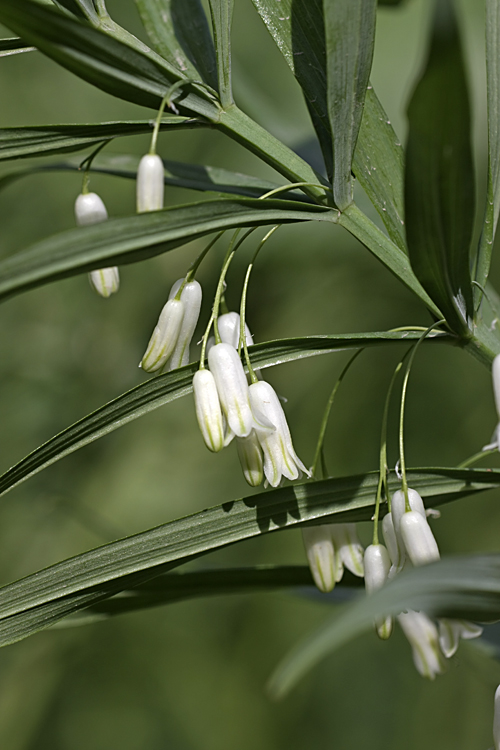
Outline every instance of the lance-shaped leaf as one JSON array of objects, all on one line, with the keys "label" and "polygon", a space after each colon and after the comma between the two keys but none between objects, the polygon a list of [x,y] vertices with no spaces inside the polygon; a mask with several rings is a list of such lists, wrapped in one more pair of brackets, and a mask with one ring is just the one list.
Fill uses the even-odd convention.
[{"label": "lance-shaped leaf", "polygon": [[334,173],[333,183],[334,199],[340,210],[344,210],[352,201],[351,171],[354,152],[360,127],[373,56],[377,0],[323,0],[325,25],[327,88],[327,98],[329,117],[333,139]]},{"label": "lance-shaped leaf", "polygon": [[163,210],[116,219],[111,219],[101,224],[69,230],[44,240],[0,262],[0,300],[49,282],[98,268],[137,262],[171,250],[190,241],[222,229],[313,220],[336,221],[337,213],[319,206],[296,201],[235,198],[200,202]]},{"label": "lance-shaped leaf", "polygon": [[231,76],[231,42],[230,40],[234,0],[209,0],[215,43],[217,58],[217,62],[218,84],[222,106],[225,108],[233,104]]},{"label": "lance-shaped leaf", "polygon": [[89,20],[92,22],[98,21],[98,16],[94,5],[93,0],[52,0],[57,7],[71,12],[75,16]]},{"label": "lance-shaped leaf", "polygon": [[270,681],[270,692],[276,697],[282,697],[299,681],[301,677],[330,652],[340,647],[365,630],[372,628],[375,617],[396,614],[407,609],[423,611],[430,615],[471,620],[488,621],[500,619],[500,554],[448,558],[435,563],[403,572],[378,591],[368,597],[364,597],[352,605],[334,621],[330,620],[293,650],[277,669]]},{"label": "lance-shaped leaf", "polygon": [[[497,0],[486,0],[486,56],[487,78],[488,124],[488,179],[485,212],[477,259],[476,276],[477,282],[484,286],[488,277],[491,260],[491,255],[500,209],[500,6]],[[478,297],[481,291],[476,288],[475,291]]]},{"label": "lance-shaped leaf", "polygon": [[[339,478],[282,488],[218,506],[106,545],[61,562],[0,589],[0,646],[12,643],[53,624],[65,616],[143,582],[195,558],[239,541],[308,523],[369,520],[373,513],[378,473]],[[500,471],[431,469],[408,471],[408,480],[428,502],[435,506],[500,485]],[[400,486],[400,481],[393,475],[389,482],[391,491]]]},{"label": "lance-shaped leaf", "polygon": [[[206,165],[191,164],[163,159],[165,175],[163,182],[167,185],[197,190],[240,195],[257,198],[281,186],[276,183],[223,169]],[[126,154],[100,154],[92,163],[90,172],[105,174],[135,180],[140,158]],[[19,178],[43,172],[79,171],[81,157],[55,163],[15,170],[0,176],[0,191]],[[311,202],[309,198],[297,190],[279,192],[276,198]]]},{"label": "lance-shaped leaf", "polygon": [[[254,5],[302,88],[322,149],[329,176],[333,176],[332,136],[328,115],[327,100],[325,34],[322,0],[283,0],[278,4],[271,0],[253,0]],[[403,150],[387,116],[371,86],[367,91],[363,116],[354,155],[353,172],[382,218],[391,238],[399,248],[405,249],[403,194]]]},{"label": "lance-shaped leaf", "polygon": [[409,129],[406,164],[405,195],[407,235],[411,263],[415,273],[430,296],[447,317],[448,322],[458,330],[463,330],[472,314],[472,291],[470,269],[470,244],[474,214],[474,175],[470,139],[470,120],[468,95],[458,29],[450,0],[443,0],[436,5],[430,50],[425,70],[414,92],[408,109]]},{"label": "lance-shaped leaf", "polygon": [[27,45],[25,41],[17,37],[14,38],[0,39],[0,57],[5,57],[21,53],[33,51],[35,50],[35,47]]},{"label": "lance-shaped leaf", "polygon": [[154,47],[164,58],[184,72],[188,78],[200,78],[212,87],[217,89],[217,70],[214,47],[206,16],[200,0],[135,0],[141,19]]},{"label": "lance-shaped leaf", "polygon": [[[104,141],[108,141],[118,137],[152,132],[152,125],[150,120],[136,120],[86,124],[50,125],[0,129],[0,161],[4,161],[21,158],[30,158],[78,151]],[[161,131],[178,129],[203,127],[207,124],[197,119],[171,115],[164,118],[159,126]]]},{"label": "lance-shaped leaf", "polygon": [[[148,380],[116,398],[59,433],[27,456],[0,477],[0,494],[4,494],[28,478],[73,452],[138,418],[166,404],[191,392],[193,376],[198,367],[198,362]],[[333,352],[377,346],[416,342],[421,336],[421,331],[381,332],[278,340],[255,345],[249,349],[253,366],[262,369],[273,365]],[[454,344],[454,339],[447,334],[434,332],[425,339],[425,346],[432,342]]]},{"label": "lance-shaped leaf", "polygon": [[[48,6],[28,0],[0,0],[0,21],[42,52],[73,73],[110,94],[141,105],[158,109],[163,99],[173,84],[187,79],[185,74],[137,40],[124,32],[127,42],[123,42],[113,36]],[[217,118],[217,106],[201,86],[187,83],[176,98],[177,104],[192,112],[211,118]]]}]

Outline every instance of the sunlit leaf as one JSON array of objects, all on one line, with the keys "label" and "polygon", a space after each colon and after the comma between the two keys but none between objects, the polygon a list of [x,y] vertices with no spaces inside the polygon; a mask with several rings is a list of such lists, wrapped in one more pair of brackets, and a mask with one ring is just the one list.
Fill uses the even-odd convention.
[{"label": "sunlit leaf", "polygon": [[474,174],[470,138],[470,119],[468,95],[458,30],[450,0],[443,0],[436,7],[430,51],[425,70],[415,90],[408,109],[409,131],[406,164],[405,198],[407,239],[412,267],[420,281],[430,296],[447,317],[448,322],[461,331],[472,314],[472,290],[470,274],[470,244],[474,215]]},{"label": "sunlit leaf", "polygon": [[233,103],[231,75],[231,43],[230,38],[234,0],[209,0],[217,58],[218,85],[222,106],[227,107]]},{"label": "sunlit leaf", "polygon": [[[197,362],[151,379],[116,398],[67,428],[34,451],[0,477],[0,494],[4,494],[18,484],[69,454],[143,415],[191,392],[193,376],[198,366]],[[262,369],[274,365],[337,351],[417,341],[422,333],[413,331],[398,332],[381,332],[278,340],[255,345],[249,349],[253,365]],[[434,333],[426,339],[426,343],[453,343],[453,339],[446,334]]]},{"label": "sunlit leaf", "polygon": [[334,170],[333,184],[334,200],[339,209],[344,210],[352,201],[351,171],[354,153],[363,114],[365,97],[369,80],[373,55],[377,0],[323,0],[325,27],[327,95],[328,112],[333,140]]},{"label": "sunlit leaf", "polygon": [[283,696],[316,664],[330,652],[344,645],[362,632],[372,627],[375,617],[399,613],[407,608],[424,612],[430,615],[484,621],[500,619],[500,554],[447,558],[433,564],[403,572],[370,597],[362,597],[334,620],[330,620],[293,650],[276,670],[270,682],[270,692],[276,697]]},{"label": "sunlit leaf", "polygon": [[[340,522],[369,520],[373,512],[378,473],[332,479],[281,488],[218,506],[89,551],[47,568],[0,589],[0,646],[12,643],[53,624],[65,616],[117,593],[126,590],[195,558],[239,541],[317,521]],[[500,485],[500,471],[430,469],[408,471],[408,480],[428,502],[435,506]],[[394,475],[390,481],[391,492],[401,483]]]}]

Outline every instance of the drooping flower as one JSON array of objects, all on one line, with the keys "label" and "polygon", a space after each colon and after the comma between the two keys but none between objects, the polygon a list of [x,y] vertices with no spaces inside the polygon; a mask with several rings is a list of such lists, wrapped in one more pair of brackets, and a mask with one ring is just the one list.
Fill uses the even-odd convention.
[{"label": "drooping flower", "polygon": [[[75,218],[78,226],[85,226],[103,222],[108,218],[107,210],[101,198],[95,193],[81,193],[77,198],[75,202]],[[94,270],[89,273],[89,281],[91,285],[97,293],[106,298],[119,290],[119,269],[115,266]]]},{"label": "drooping flower", "polygon": [[164,192],[164,166],[160,157],[156,154],[147,154],[141,158],[137,173],[136,193],[137,205],[137,213],[159,210],[163,208]]},{"label": "drooping flower", "polygon": [[495,692],[494,705],[494,715],[493,728],[494,746],[495,750],[500,750],[500,685]]},{"label": "drooping flower", "polygon": [[257,487],[262,483],[264,477],[263,472],[263,464],[262,451],[254,429],[248,437],[236,438],[237,451],[245,479],[250,486]]},{"label": "drooping flower", "polygon": [[418,511],[411,511],[405,513],[401,519],[400,524],[401,536],[407,553],[414,566],[421,566],[439,560],[440,556],[438,546],[431,529],[426,518],[421,515]]},{"label": "drooping flower", "polygon": [[459,645],[460,637],[465,640],[477,638],[482,634],[483,628],[469,621],[444,618],[438,619],[439,629],[439,641],[441,649],[446,658],[449,658],[455,654]]},{"label": "drooping flower", "polygon": [[[200,284],[195,280],[186,283],[181,293],[180,299],[184,307],[184,313],[180,330],[175,348],[168,363],[168,369],[173,370],[188,364],[190,360],[190,344],[198,321],[202,299],[202,289]],[[180,279],[173,286],[169,295],[169,299],[174,299],[184,280]]]},{"label": "drooping flower", "polygon": [[383,536],[389,555],[392,564],[389,572],[388,577],[392,578],[403,569],[405,562],[405,552],[402,546],[398,544],[392,514],[388,513],[383,517],[382,526]]},{"label": "drooping flower", "polygon": [[317,588],[324,593],[331,591],[338,580],[340,560],[335,550],[329,524],[302,528],[302,536],[310,570]]},{"label": "drooping flower", "polygon": [[397,618],[412,648],[414,664],[421,675],[432,680],[439,674],[444,671],[445,665],[443,655],[440,648],[437,627],[425,613],[411,610],[405,613],[400,614]]},{"label": "drooping flower", "polygon": [[181,300],[169,299],[163,308],[156,326],[154,330],[141,363],[142,368],[148,372],[154,372],[162,369],[165,364],[174,351],[180,334],[184,313],[184,305]]},{"label": "drooping flower", "polygon": [[345,523],[343,524],[330,524],[330,530],[335,548],[340,562],[340,577],[336,580],[338,581],[342,578],[344,564],[350,572],[359,577],[364,577],[364,550],[359,540],[355,523]]},{"label": "drooping flower", "polygon": [[[366,548],[364,555],[364,574],[366,591],[368,595],[379,589],[384,585],[388,578],[391,565],[391,561],[387,549],[381,544],[372,544]],[[389,616],[384,618],[378,618],[375,623],[377,633],[381,639],[385,640],[389,638],[392,632],[393,624],[393,618]]]},{"label": "drooping flower", "polygon": [[[229,312],[218,317],[218,326],[220,338],[223,343],[228,343],[236,349],[238,349],[240,337],[240,315],[236,312]],[[245,339],[247,346],[251,346],[253,343],[253,337],[246,323],[245,324]]]},{"label": "drooping flower", "polygon": [[196,372],[193,379],[193,391],[194,395],[197,420],[204,440],[207,447],[213,452],[219,452],[225,446],[223,418],[218,394],[214,378],[211,372],[205,368]]},{"label": "drooping flower", "polygon": [[214,376],[221,404],[230,429],[237,437],[244,438],[249,436],[253,429],[256,430],[260,441],[260,435],[268,434],[275,431],[275,425],[266,415],[251,405],[249,388],[241,360],[236,350],[229,344],[221,343],[213,346],[208,353],[209,367]]},{"label": "drooping flower", "polygon": [[[297,479],[301,471],[310,476],[310,472],[306,468],[295,452],[286,418],[278,397],[271,385],[265,381],[260,381],[250,385],[249,390],[252,411],[262,422],[262,415],[275,429],[271,431],[256,426],[255,430],[264,454],[264,472],[267,480],[271,486],[276,487],[280,484],[282,476],[292,480]],[[208,355],[212,354],[216,347]]]}]

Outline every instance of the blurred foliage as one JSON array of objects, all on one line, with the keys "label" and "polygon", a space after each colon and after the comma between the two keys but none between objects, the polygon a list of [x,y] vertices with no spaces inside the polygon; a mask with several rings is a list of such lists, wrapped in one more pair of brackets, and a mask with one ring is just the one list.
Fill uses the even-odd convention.
[{"label": "blurred foliage", "polygon": [[[427,684],[414,670],[409,646],[399,632],[385,645],[369,634],[328,659],[283,704],[270,703],[263,688],[274,665],[299,637],[322,621],[334,605],[301,591],[188,602],[79,629],[49,631],[0,651],[0,747],[10,750],[156,750],[285,749],[369,746],[374,750],[470,750],[491,745],[492,699],[500,669],[479,646],[463,644],[445,676]],[[0,507],[0,577],[4,583],[101,543],[248,493],[233,449],[214,456],[205,449],[197,429],[192,401],[185,398],[146,416],[51,467],[5,497]],[[172,281],[180,277],[204,243],[195,243],[158,258],[123,269],[121,293],[107,301],[96,297],[83,276],[53,284],[7,302],[0,311],[0,412],[2,416],[2,468],[7,468],[60,429],[142,380],[137,365]],[[305,225],[282,228],[260,256],[249,290],[248,322],[257,339],[383,329],[401,325],[430,323],[426,311],[362,246],[339,228]],[[496,422],[487,371],[463,352],[447,347],[421,348],[410,380],[407,415],[407,461],[411,466],[456,464],[488,442]],[[233,46],[236,99],[243,109],[309,159],[318,159],[302,95],[248,0],[237,0]],[[151,117],[151,112],[104,95],[34,52],[1,59],[2,126]],[[343,385],[327,436],[326,455],[331,473],[344,474],[376,468],[384,396],[398,353],[381,349],[363,353]],[[404,107],[422,62],[429,3],[409,0],[397,8],[379,9],[373,83],[400,137],[405,137]],[[0,194],[2,257],[73,224],[73,202],[81,187],[78,174],[40,174],[17,182]],[[329,355],[272,369],[269,379],[283,397],[299,455],[310,464],[324,404],[347,355]],[[500,515],[496,493],[446,507],[435,528],[443,553],[497,550]],[[194,131],[160,136],[159,151],[164,157],[219,166],[273,179],[273,171],[219,132]],[[475,114],[475,147],[483,186],[486,156],[482,7],[476,0],[460,2]],[[196,565],[304,562],[299,532],[290,531],[227,548]],[[96,174],[91,183],[114,217],[134,211],[134,184]],[[206,320],[224,249],[221,243],[201,267]],[[110,13],[139,36],[143,33],[133,4],[109,0]],[[230,269],[227,296],[231,308],[237,307],[247,256],[243,252]],[[113,142],[106,150],[142,155],[148,148],[147,135]],[[396,408],[391,416],[390,460],[396,461]],[[188,199],[186,190],[170,189],[167,194],[168,205]]]}]

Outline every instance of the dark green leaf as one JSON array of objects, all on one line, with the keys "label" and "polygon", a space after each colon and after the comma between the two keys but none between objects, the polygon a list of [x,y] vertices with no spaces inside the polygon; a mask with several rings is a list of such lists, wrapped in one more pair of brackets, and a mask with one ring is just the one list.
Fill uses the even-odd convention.
[{"label": "dark green leaf", "polygon": [[[173,186],[197,190],[240,195],[251,197],[259,197],[279,187],[279,184],[260,179],[247,175],[233,172],[215,167],[163,160],[165,168],[165,184]],[[124,154],[100,155],[92,163],[91,172],[106,174],[135,180],[139,161],[139,157]],[[0,191],[19,178],[42,172],[61,171],[78,171],[81,158],[73,158],[66,161],[21,169],[4,174],[0,178]],[[278,193],[277,198],[311,202],[304,194],[297,190]]]},{"label": "dark green leaf", "polygon": [[484,621],[500,619],[500,554],[448,558],[433,564],[403,572],[370,597],[361,598],[334,621],[329,620],[322,627],[294,649],[277,669],[271,680],[270,689],[275,698],[286,694],[303,675],[331,651],[338,648],[372,626],[376,616],[397,614],[407,609],[424,611],[430,615]]},{"label": "dark green leaf", "polygon": [[200,78],[212,87],[217,89],[217,71],[214,46],[205,14],[200,0],[135,0],[144,26],[156,50],[168,61],[180,69],[190,78]]},{"label": "dark green leaf", "polygon": [[[78,76],[110,94],[141,105],[158,109],[163,99],[173,84],[186,78],[185,74],[130,35],[123,33],[128,42],[121,41],[111,35],[49,7],[29,0],[0,0],[0,21],[49,57]],[[197,84],[187,84],[180,92],[180,97],[176,98],[176,103],[190,112],[217,119],[218,107]],[[113,30],[120,29],[112,25]]]},{"label": "dark green leaf", "polygon": [[458,30],[450,0],[443,0],[436,5],[430,50],[425,70],[415,90],[408,109],[409,131],[405,185],[405,196],[407,235],[411,263],[415,273],[430,296],[447,317],[448,322],[458,330],[462,330],[472,315],[472,290],[470,272],[470,244],[474,215],[474,174],[470,141],[470,120],[468,95]]},{"label": "dark green leaf", "polygon": [[491,255],[500,209],[500,6],[496,0],[486,0],[486,55],[487,77],[488,119],[488,178],[486,206],[482,233],[479,245],[476,272],[476,279],[483,287],[488,277],[491,260]]},{"label": "dark green leaf", "polygon": [[92,0],[52,0],[57,7],[69,11],[74,15],[78,17],[93,21],[93,22],[97,21],[98,17]]},{"label": "dark green leaf", "polygon": [[351,169],[354,153],[363,114],[365,97],[369,80],[373,56],[377,0],[323,0],[325,27],[326,53],[327,100],[329,117],[333,140],[334,168],[333,191],[336,205],[343,211],[352,201]]},{"label": "dark green leaf", "polygon": [[[322,4],[322,0],[283,0],[278,4],[271,0],[252,0],[255,6],[302,88],[322,149],[329,176],[333,176],[332,137],[328,118],[326,76],[325,34]],[[403,157],[401,145],[373,89],[369,88],[367,92],[364,111],[354,156],[353,171],[383,220],[391,239],[401,248],[406,248],[403,221]]]},{"label": "dark green leaf", "polygon": [[[378,474],[373,473],[281,488],[212,508],[87,552],[45,569],[0,589],[0,646],[12,643],[53,624],[65,616],[117,593],[126,590],[195,558],[234,543],[264,534],[325,520],[329,523],[369,520],[373,512]],[[431,469],[408,471],[408,480],[428,502],[435,506],[500,485],[500,471]],[[400,480],[391,476],[390,484],[391,492],[400,486]]]},{"label": "dark green leaf", "polygon": [[232,86],[231,77],[231,31],[234,0],[209,0],[217,59],[218,86],[222,105],[225,109],[233,104]]},{"label": "dark green leaf", "polygon": [[0,300],[46,283],[97,268],[137,262],[171,250],[190,241],[222,229],[313,220],[336,222],[336,212],[304,202],[266,199],[234,198],[201,202],[107,221],[101,224],[69,230],[44,240],[0,262]]},{"label": "dark green leaf", "polygon": [[17,37],[14,38],[0,39],[0,57],[4,57],[26,52],[34,51],[35,48],[26,44],[24,40]]},{"label": "dark green leaf", "polygon": [[[0,129],[0,161],[73,152],[118,137],[152,132],[152,123],[148,120],[139,120],[85,124],[31,126],[20,128],[8,128]],[[188,128],[202,127],[206,124],[199,120],[177,116],[168,116],[163,119],[160,127],[160,131]]]},{"label": "dark green leaf", "polygon": [[[0,477],[0,494],[4,494],[18,484],[69,454],[139,417],[191,392],[193,376],[199,363],[193,364],[151,379],[116,398],[64,430],[34,451]],[[382,345],[414,342],[420,338],[421,332],[404,331],[400,332],[384,332],[287,339],[255,345],[249,349],[253,366],[262,368],[295,360],[334,352]],[[453,338],[445,334],[433,334],[425,340],[426,345],[431,342],[453,343]]]}]

